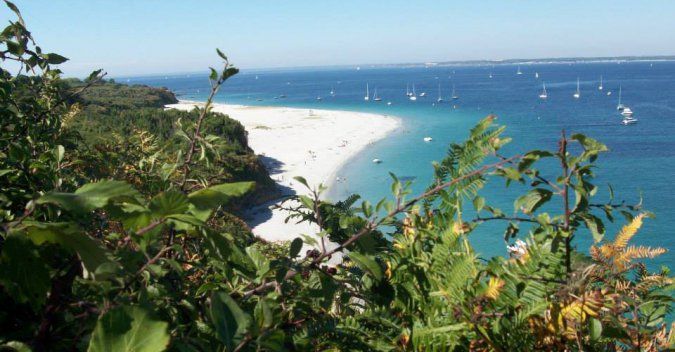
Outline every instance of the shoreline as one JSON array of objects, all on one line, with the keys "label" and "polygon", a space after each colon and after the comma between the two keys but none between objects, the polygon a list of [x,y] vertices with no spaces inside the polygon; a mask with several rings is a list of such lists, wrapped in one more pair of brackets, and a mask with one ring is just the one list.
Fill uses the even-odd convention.
[{"label": "shoreline", "polygon": [[[289,241],[303,234],[317,238],[318,228],[305,223],[297,224],[291,221],[285,222],[289,212],[270,208],[292,194],[307,194],[308,190],[292,177],[303,176],[312,188],[322,184],[329,188],[333,186],[341,170],[346,166],[350,159],[376,142],[386,137],[401,127],[402,123],[400,118],[387,115],[351,111],[299,108],[237,105],[214,103],[212,111],[223,113],[240,122],[247,131],[249,145],[261,159],[271,177],[282,191],[282,197],[255,207],[246,212],[244,219],[256,236],[269,241]],[[203,106],[204,102],[181,100],[176,104],[170,104],[165,107],[182,110],[190,110],[197,106]]]}]

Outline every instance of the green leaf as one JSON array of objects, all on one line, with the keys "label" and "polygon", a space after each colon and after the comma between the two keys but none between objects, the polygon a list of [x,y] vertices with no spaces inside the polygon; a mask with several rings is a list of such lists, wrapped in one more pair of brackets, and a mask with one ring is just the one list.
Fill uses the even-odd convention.
[{"label": "green leaf", "polygon": [[591,162],[594,161],[597,156],[599,152],[605,152],[609,150],[607,146],[592,138],[586,136],[582,134],[573,134],[570,139],[578,141],[584,149],[584,157],[589,157]]},{"label": "green leaf", "polygon": [[310,189],[310,187],[307,181],[304,177],[300,176],[296,176],[292,178],[297,181],[303,185],[307,188]]},{"label": "green leaf", "polygon": [[536,188],[531,190],[527,193],[519,198],[514,202],[514,206],[517,211],[519,210],[526,214],[531,214],[535,211],[542,205],[551,199],[553,193],[549,190],[540,188]]},{"label": "green leaf", "polygon": [[60,55],[54,53],[50,53],[48,54],[44,54],[43,56],[47,61],[49,64],[56,65],[66,62],[68,59]]},{"label": "green leaf", "polygon": [[479,212],[485,207],[485,198],[484,198],[480,196],[476,196],[473,201],[473,204],[476,211]]},{"label": "green leaf", "polygon": [[213,210],[219,206],[223,205],[230,201],[233,197],[241,196],[251,190],[255,184],[254,182],[239,182],[237,183],[230,183],[218,185],[196,191],[188,195],[188,198],[191,204],[190,208],[190,212],[201,221],[206,221],[210,217]]},{"label": "green leaf", "polygon": [[81,229],[75,225],[70,223],[42,223],[25,221],[27,235],[36,245],[40,245],[44,242],[58,244],[72,252],[77,253],[86,271],[85,276],[91,275],[95,279],[99,268],[107,273],[115,266],[115,262],[110,260],[107,252],[103,247],[99,245],[98,241],[90,237]]},{"label": "green leaf", "polygon": [[36,248],[25,236],[17,235],[12,235],[5,238],[0,256],[0,284],[9,295],[18,303],[29,303],[32,307],[36,312],[45,302],[50,286],[50,280],[48,268],[40,257]]},{"label": "green leaf", "polygon": [[515,169],[510,167],[505,167],[499,170],[504,173],[503,174],[506,178],[510,180],[519,181],[521,180],[521,176],[519,172]]},{"label": "green leaf", "polygon": [[542,158],[547,157],[551,157],[555,154],[547,151],[537,150],[532,150],[524,155],[518,165],[518,171],[521,172],[525,171],[527,169],[537,161]]},{"label": "green leaf", "polygon": [[591,214],[586,214],[583,217],[586,227],[588,228],[592,235],[595,243],[599,242],[603,239],[605,232],[605,228],[602,220],[595,216]]},{"label": "green leaf", "polygon": [[150,211],[157,217],[163,217],[174,214],[182,214],[187,211],[189,204],[187,196],[181,192],[176,190],[169,190],[156,196],[150,201],[149,206]]},{"label": "green leaf", "polygon": [[17,6],[11,2],[7,0],[5,0],[6,5],[20,18],[21,18],[21,14]]},{"label": "green leaf", "polygon": [[154,319],[148,311],[138,306],[123,306],[111,310],[100,317],[92,334],[88,350],[90,352],[116,352],[120,351],[131,352],[153,352],[164,351],[167,347],[170,340],[170,336],[167,330],[168,324],[162,321]]},{"label": "green leaf", "polygon": [[296,258],[302,248],[303,244],[303,242],[301,238],[296,238],[291,242],[290,249],[290,258]]},{"label": "green leaf", "polygon": [[229,350],[232,350],[244,337],[252,323],[252,318],[242,310],[232,298],[225,292],[214,292],[211,298],[211,307],[210,311],[212,321],[215,327],[218,338],[224,343]]},{"label": "green leaf", "polygon": [[375,279],[379,282],[383,276],[382,270],[379,264],[375,260],[372,256],[365,255],[355,252],[349,252],[349,258],[353,260],[357,265],[359,267],[371,275]]},{"label": "green leaf", "polygon": [[270,307],[270,305],[265,298],[261,298],[256,305],[254,311],[254,315],[259,328],[266,329],[272,326],[274,322],[274,318],[272,310]]},{"label": "green leaf", "polygon": [[81,214],[89,212],[95,209],[104,207],[110,202],[114,200],[124,200],[132,202],[136,202],[136,198],[140,197],[139,193],[126,183],[121,181],[106,180],[87,184],[81,187],[73,193],[66,193],[54,192],[46,194],[37,200],[36,204],[55,204],[64,209],[76,213]]},{"label": "green leaf", "polygon": [[188,195],[189,201],[199,209],[211,209],[227,203],[231,198],[243,195],[253,189],[254,185],[254,182],[239,182],[235,183],[229,183],[213,186],[196,191]]},{"label": "green leaf", "polygon": [[22,342],[16,341],[10,341],[8,342],[2,343],[0,346],[0,351],[17,352],[31,352],[31,351],[30,347],[26,344]]},{"label": "green leaf", "polygon": [[599,319],[591,318],[589,322],[589,329],[590,339],[593,341],[598,341],[602,335],[602,324]]},{"label": "green leaf", "polygon": [[173,215],[169,215],[165,218],[177,221],[183,223],[196,226],[205,226],[206,224],[205,222],[192,215],[186,214],[171,214]]},{"label": "green leaf", "polygon": [[217,53],[222,59],[227,61],[228,60],[226,56],[220,49],[216,48]]},{"label": "green leaf", "polygon": [[95,79],[101,74],[102,70],[103,69],[97,69],[99,70],[92,71],[88,77],[87,80],[90,81]]},{"label": "green leaf", "polygon": [[57,162],[59,162],[59,163],[64,159],[65,153],[65,149],[62,145],[58,145],[55,149],[54,152]]}]

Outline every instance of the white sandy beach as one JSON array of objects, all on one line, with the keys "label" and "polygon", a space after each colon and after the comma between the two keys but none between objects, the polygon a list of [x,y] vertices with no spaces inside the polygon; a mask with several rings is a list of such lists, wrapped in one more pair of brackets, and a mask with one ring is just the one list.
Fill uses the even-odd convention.
[{"label": "white sandy beach", "polygon": [[[280,185],[290,188],[298,194],[307,194],[305,187],[292,178],[296,176],[303,176],[312,187],[320,183],[329,186],[340,176],[336,173],[348,159],[374,142],[381,139],[400,126],[400,120],[389,116],[357,112],[275,107],[256,107],[236,105],[215,104],[212,110],[226,114],[242,123],[248,132],[249,145],[258,155],[262,155],[271,177]],[[247,219],[255,235],[270,241],[280,241],[291,240],[300,234],[315,235],[318,228],[304,224],[285,223],[287,212],[280,210],[268,211],[269,204],[257,209],[252,210]],[[189,110],[200,103],[183,101],[166,107],[184,110]]]}]

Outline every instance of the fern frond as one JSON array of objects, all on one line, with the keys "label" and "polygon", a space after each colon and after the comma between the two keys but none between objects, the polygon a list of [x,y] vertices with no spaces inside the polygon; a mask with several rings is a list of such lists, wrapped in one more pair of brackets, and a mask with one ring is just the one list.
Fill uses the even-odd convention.
[{"label": "fern frond", "polygon": [[484,295],[488,298],[494,300],[496,300],[500,294],[501,291],[505,284],[505,282],[504,281],[500,279],[495,277],[491,277],[488,283],[488,285]]},{"label": "fern frond", "polygon": [[643,219],[645,215],[644,213],[637,215],[631,222],[630,224],[624,226],[616,237],[614,243],[614,247],[618,250],[623,250],[627,245],[631,238],[636,234],[638,230],[642,225]]},{"label": "fern frond", "polygon": [[636,259],[647,258],[652,259],[667,252],[666,248],[659,248],[661,247],[654,248],[643,246],[629,246],[618,256],[615,259],[615,265],[621,269],[626,267],[632,260]]}]

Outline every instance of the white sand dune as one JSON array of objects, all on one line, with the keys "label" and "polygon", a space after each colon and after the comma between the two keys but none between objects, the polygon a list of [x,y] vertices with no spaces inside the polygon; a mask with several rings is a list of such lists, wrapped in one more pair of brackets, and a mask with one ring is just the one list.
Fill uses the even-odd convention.
[{"label": "white sand dune", "polygon": [[[312,187],[322,183],[328,186],[334,182],[337,177],[336,173],[348,159],[375,141],[383,138],[400,126],[400,120],[389,116],[358,112],[306,109],[279,107],[256,107],[236,105],[214,104],[213,110],[227,115],[243,124],[248,132],[249,145],[258,154],[262,156],[271,176],[281,187],[298,194],[308,194],[307,189],[292,177],[303,176]],[[288,213],[282,210],[268,210],[273,203],[253,209],[247,216],[247,221],[251,226],[255,235],[270,241],[287,241],[304,234],[315,237],[318,231],[317,227],[306,224],[296,224],[292,221],[285,223]],[[184,110],[190,110],[201,103],[184,101],[166,107]]]}]

